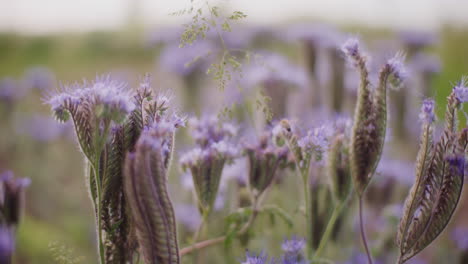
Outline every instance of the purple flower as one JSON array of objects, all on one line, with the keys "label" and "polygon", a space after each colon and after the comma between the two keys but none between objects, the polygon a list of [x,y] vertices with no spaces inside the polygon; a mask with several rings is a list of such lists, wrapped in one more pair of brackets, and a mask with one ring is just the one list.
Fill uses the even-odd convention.
[{"label": "purple flower", "polygon": [[0,263],[10,263],[11,259],[12,256],[15,249],[15,239],[13,229],[2,226],[0,228]]},{"label": "purple flower", "polygon": [[0,80],[0,102],[8,103],[12,103],[20,98],[24,95],[24,92],[19,85],[18,82],[11,78],[5,78]]},{"label": "purple flower", "polygon": [[251,253],[247,251],[246,253],[246,257],[245,261],[242,261],[241,264],[268,264],[267,261],[268,258],[265,252],[262,252],[258,255]]},{"label": "purple flower", "polygon": [[176,219],[185,227],[189,230],[193,232],[197,230],[201,223],[201,218],[200,214],[198,210],[195,206],[187,204],[175,204],[175,211]]},{"label": "purple flower", "polygon": [[247,87],[253,87],[257,85],[261,85],[268,88],[269,86],[283,85],[287,87],[291,86],[302,89],[307,87],[308,79],[306,71],[302,68],[290,63],[287,58],[278,54],[268,53],[263,53],[258,62],[248,67],[244,70],[244,85]]},{"label": "purple flower", "polygon": [[294,41],[299,40],[315,46],[319,46],[318,45],[327,47],[330,46],[335,46],[336,44],[341,42],[341,35],[336,29],[329,25],[319,24],[302,23],[300,24],[296,24],[286,28],[284,35],[287,41]]},{"label": "purple flower", "polygon": [[428,55],[424,53],[419,53],[414,56],[413,57],[411,61],[411,68],[420,72],[424,74],[431,73],[433,74],[438,73],[441,71],[441,62],[439,58],[435,56]]},{"label": "purple flower", "polygon": [[48,90],[54,87],[55,87],[55,77],[53,73],[48,69],[44,67],[35,67],[28,69],[26,73],[25,74],[24,80],[26,84],[27,88],[35,88],[44,91]]},{"label": "purple flower", "polygon": [[344,54],[349,57],[356,57],[360,52],[359,40],[358,39],[353,37],[354,38],[350,38],[342,45],[341,49]]},{"label": "purple flower", "polygon": [[219,142],[233,138],[237,133],[238,127],[232,123],[227,122],[223,123],[220,123],[217,117],[213,115],[204,115],[201,119],[195,118],[191,118],[189,121],[189,125],[192,138],[194,138],[197,144],[201,146],[205,146],[210,145],[216,142]]},{"label": "purple flower", "polygon": [[465,80],[461,80],[453,89],[453,91],[458,101],[462,103],[468,102],[468,87],[466,87],[466,85]]},{"label": "purple flower", "polygon": [[53,141],[61,137],[65,137],[69,135],[73,132],[73,128],[70,123],[65,124],[61,123],[57,123],[53,118],[37,114],[27,118],[24,118],[17,128],[17,131],[21,134],[29,135],[33,139],[39,142],[44,142],[44,143]]},{"label": "purple flower", "polygon": [[329,143],[328,139],[331,133],[330,127],[322,125],[322,126],[312,129],[307,132],[307,135],[298,140],[298,144],[303,150],[304,152],[309,153],[316,152],[323,153],[328,149]]},{"label": "purple flower", "polygon": [[165,47],[158,59],[158,64],[161,69],[167,72],[171,72],[185,76],[195,71],[200,69],[204,72],[209,64],[207,62],[207,56],[214,52],[216,47],[210,42],[206,40],[202,41],[198,41],[190,45],[181,48],[177,45],[173,44]]},{"label": "purple flower", "polygon": [[421,109],[421,113],[420,113],[419,117],[423,122],[432,123],[435,121],[435,116],[434,112],[435,102],[433,99],[425,99],[423,102]]},{"label": "purple flower", "polygon": [[114,80],[108,75],[107,76],[97,77],[94,81],[90,82],[85,81],[81,84],[75,84],[63,87],[61,92],[51,95],[46,101],[51,107],[58,119],[66,121],[67,118],[62,118],[67,116],[64,109],[68,109],[67,105],[73,105],[76,107],[84,102],[94,111],[94,113],[98,118],[103,117],[109,118],[119,123],[125,119],[126,115],[135,109],[135,105],[133,101],[133,94],[128,87],[128,83]]},{"label": "purple flower", "polygon": [[294,236],[290,239],[286,240],[282,243],[281,247],[284,253],[289,256],[297,256],[295,257],[302,255],[303,252],[302,252],[305,247],[306,243],[305,239]]},{"label": "purple flower", "polygon": [[457,227],[452,231],[451,236],[452,239],[455,243],[459,250],[468,250],[468,228],[464,227]]},{"label": "purple flower", "polygon": [[390,71],[391,71],[395,79],[400,82],[406,79],[408,75],[408,74],[403,62],[405,57],[402,53],[397,53],[396,55],[387,61],[388,66],[390,67]]},{"label": "purple flower", "polygon": [[413,49],[418,50],[427,46],[433,45],[437,40],[437,36],[434,34],[429,32],[415,31],[403,31],[405,32],[400,32],[399,36],[404,45],[411,49]]}]

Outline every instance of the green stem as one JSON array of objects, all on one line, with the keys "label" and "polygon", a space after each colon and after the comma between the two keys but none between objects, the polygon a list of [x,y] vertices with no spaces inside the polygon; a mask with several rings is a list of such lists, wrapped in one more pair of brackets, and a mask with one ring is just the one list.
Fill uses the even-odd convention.
[{"label": "green stem", "polygon": [[343,208],[346,203],[346,201],[342,202],[339,203],[334,209],[330,219],[329,220],[326,228],[324,234],[323,234],[318,247],[317,252],[316,250],[314,257],[312,258],[312,262],[313,260],[318,258],[322,252],[329,239],[339,215],[340,215]]},{"label": "green stem", "polygon": [[104,249],[102,240],[102,236],[101,215],[101,191],[100,180],[101,182],[100,176],[101,176],[99,172],[100,170],[99,166],[100,162],[100,151],[97,154],[94,166],[95,174],[95,178],[97,194],[97,200],[96,204],[97,212],[97,218],[98,240],[98,246],[101,263],[102,264],[106,263],[105,262],[104,257]]},{"label": "green stem", "polygon": [[102,203],[101,205],[102,199],[101,181],[100,166],[100,158],[106,142],[107,136],[109,132],[110,128],[110,121],[105,121],[103,133],[102,135],[99,135],[99,122],[97,119],[96,123],[97,131],[95,138],[96,142],[95,146],[96,154],[94,162],[95,177],[97,196],[96,208],[97,210],[98,247],[100,258],[101,264],[105,263],[104,249],[104,245],[102,239],[102,226],[101,222],[102,212]]},{"label": "green stem", "polygon": [[362,194],[359,198],[359,213],[360,227],[360,231],[363,244],[368,258],[368,263],[371,264],[373,263],[372,260],[370,252],[368,246],[364,228],[363,219],[363,199]]},{"label": "green stem", "polygon": [[[307,177],[307,172],[302,174],[303,185],[304,195],[305,214],[306,218],[306,226],[307,238],[308,236],[310,241],[311,231],[311,214],[309,206],[309,185]],[[309,259],[312,255],[313,250],[312,249],[312,242],[311,244],[309,240],[309,243],[307,243],[308,246],[306,252]]]}]

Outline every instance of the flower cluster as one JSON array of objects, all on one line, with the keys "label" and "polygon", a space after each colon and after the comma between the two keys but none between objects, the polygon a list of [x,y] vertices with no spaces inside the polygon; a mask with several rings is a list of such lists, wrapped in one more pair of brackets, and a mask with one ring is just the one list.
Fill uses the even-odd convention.
[{"label": "flower cluster", "polygon": [[180,163],[184,172],[191,172],[201,212],[207,214],[211,211],[217,195],[224,165],[232,162],[234,158],[238,156],[239,151],[232,142],[232,138],[236,135],[237,129],[235,125],[228,123],[220,124],[216,118],[212,116],[206,116],[201,119],[192,118],[189,122],[189,126],[191,129],[191,134],[197,145],[195,148],[183,154],[180,159]]}]

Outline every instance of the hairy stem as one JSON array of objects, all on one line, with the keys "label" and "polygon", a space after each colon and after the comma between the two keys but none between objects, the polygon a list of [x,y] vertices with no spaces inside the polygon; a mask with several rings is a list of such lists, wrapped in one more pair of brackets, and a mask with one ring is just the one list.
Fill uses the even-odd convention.
[{"label": "hairy stem", "polygon": [[330,219],[329,220],[327,224],[327,226],[323,235],[321,239],[317,250],[315,253],[313,259],[312,257],[312,262],[314,261],[313,260],[319,257],[328,241],[335,225],[336,221],[338,217],[341,213],[343,208],[346,203],[346,201],[342,202],[339,203],[334,209]]},{"label": "hairy stem", "polygon": [[95,174],[95,179],[97,194],[97,200],[96,204],[97,214],[97,219],[98,241],[98,247],[101,263],[102,264],[106,263],[105,262],[104,257],[104,248],[102,240],[102,236],[101,215],[101,195],[100,176],[99,172],[100,168],[99,164],[100,162],[99,156],[100,158],[100,153],[97,153],[94,166]]},{"label": "hairy stem", "polygon": [[360,195],[359,198],[359,212],[360,230],[361,238],[368,258],[368,264],[373,264],[370,252],[368,246],[365,233],[363,221],[363,195]]}]

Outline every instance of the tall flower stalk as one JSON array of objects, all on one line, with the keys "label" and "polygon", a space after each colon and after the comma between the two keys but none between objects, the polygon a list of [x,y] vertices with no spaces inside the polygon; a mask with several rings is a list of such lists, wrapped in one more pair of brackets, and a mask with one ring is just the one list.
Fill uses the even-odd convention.
[{"label": "tall flower stalk", "polygon": [[[87,171],[86,180],[91,199],[95,210],[98,248],[101,263],[125,263],[131,260],[139,243],[133,238],[131,217],[128,216],[126,199],[123,186],[123,166],[126,153],[135,149],[135,145],[143,129],[163,118],[171,118],[174,126],[179,126],[183,123],[178,117],[167,115],[169,99],[163,95],[155,96],[150,86],[149,78],[145,78],[136,91],[131,90],[126,83],[116,81],[108,76],[97,78],[93,81],[63,87],[61,91],[51,95],[46,99],[58,121],[65,122],[72,119],[80,148],[85,157]],[[167,155],[163,164],[168,166],[172,155]],[[172,153],[173,135],[167,144]]]},{"label": "tall flower stalk", "polygon": [[465,160],[465,155],[468,142],[468,131],[465,127],[462,131],[458,131],[458,121],[457,112],[463,103],[468,101],[468,90],[462,80],[452,91],[447,100],[447,107],[445,117],[445,127],[440,139],[433,143],[434,101],[430,100],[424,101],[420,117],[422,121],[422,135],[416,165],[416,180],[406,200],[397,235],[397,243],[399,250],[398,264],[406,262],[434,241],[447,225],[451,218],[456,208],[461,195],[464,180]]},{"label": "tall flower stalk", "polygon": [[369,79],[368,58],[362,51],[357,39],[350,39],[343,45],[342,50],[352,64],[356,67],[360,74],[360,85],[358,91],[358,98],[355,109],[350,148],[350,162],[351,174],[354,186],[359,198],[359,209],[361,236],[363,244],[368,256],[368,262],[372,264],[372,259],[368,247],[364,230],[363,217],[363,196],[370,181],[380,160],[385,138],[387,119],[387,86],[390,81],[398,85],[406,77],[406,73],[402,63],[403,57],[399,54],[387,61],[381,68],[376,88],[372,90],[372,85]]}]

